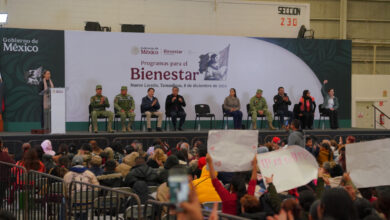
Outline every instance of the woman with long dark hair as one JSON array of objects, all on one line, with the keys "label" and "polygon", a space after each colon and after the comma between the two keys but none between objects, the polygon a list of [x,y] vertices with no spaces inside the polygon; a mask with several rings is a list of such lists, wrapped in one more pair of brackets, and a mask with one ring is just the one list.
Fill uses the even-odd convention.
[{"label": "woman with long dark hair", "polygon": [[16,166],[17,165],[25,167],[27,171],[32,170],[34,170],[40,172],[45,172],[45,167],[41,160],[40,160],[37,152],[35,148],[32,148],[25,152],[25,153],[22,160],[17,162]]},{"label": "woman with long dark hair", "polygon": [[230,89],[230,95],[225,98],[223,106],[224,112],[226,114],[233,117],[234,124],[234,128],[237,129],[241,129],[242,125],[242,112],[240,111],[241,105],[240,106],[240,101],[237,97],[236,92],[237,91],[233,88]]},{"label": "woman with long dark hair", "polygon": [[322,165],[326,162],[334,161],[333,160],[333,152],[328,143],[322,143],[320,147],[320,149],[319,153],[317,157],[317,160],[320,166],[322,167]]},{"label": "woman with long dark hair", "polygon": [[314,116],[316,105],[314,97],[312,97],[310,96],[310,92],[309,90],[305,90],[304,89],[303,94],[299,101],[299,109],[302,115],[302,129],[311,129],[313,128]]},{"label": "woman with long dark hair", "polygon": [[320,211],[319,215],[320,219],[330,218],[336,220],[353,220],[358,219],[357,212],[353,204],[353,202],[350,196],[346,190],[340,187],[332,188],[325,191],[321,199],[320,204]]},{"label": "woman with long dark hair", "polygon": [[44,70],[42,77],[42,82],[41,80],[40,86],[41,94],[43,95],[42,112],[42,116],[41,123],[42,129],[45,129],[50,130],[50,123],[51,125],[50,118],[50,96],[49,92],[50,92],[49,88],[54,88],[54,85],[51,79],[51,72],[48,70]]}]

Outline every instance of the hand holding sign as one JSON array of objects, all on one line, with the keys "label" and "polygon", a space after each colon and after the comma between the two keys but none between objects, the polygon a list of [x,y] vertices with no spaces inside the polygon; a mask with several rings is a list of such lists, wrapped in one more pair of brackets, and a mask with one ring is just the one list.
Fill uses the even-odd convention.
[{"label": "hand holding sign", "polygon": [[256,154],[256,150],[258,142],[258,131],[238,130],[214,130],[209,132],[208,141],[208,151],[213,161],[214,166],[216,171],[237,172],[243,171],[247,171],[252,169],[251,162],[253,160],[253,156]]},{"label": "hand holding sign", "polygon": [[[312,154],[301,147],[293,145],[279,150],[257,155],[258,165],[262,174],[265,179],[267,184],[271,181],[275,186],[277,192],[281,192],[298,187],[304,185],[313,180],[317,178],[318,170],[318,165],[316,159],[311,155]],[[275,178],[272,176],[275,175]]]},{"label": "hand holding sign", "polygon": [[373,141],[362,142],[351,144],[346,144],[346,166],[352,180],[356,187],[361,188],[381,186],[390,185],[390,171],[388,163],[390,156],[390,139],[375,140]]}]

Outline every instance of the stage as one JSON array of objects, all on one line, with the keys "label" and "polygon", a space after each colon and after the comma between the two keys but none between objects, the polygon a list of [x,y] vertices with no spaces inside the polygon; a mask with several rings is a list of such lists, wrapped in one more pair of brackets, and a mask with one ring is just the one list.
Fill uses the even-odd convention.
[{"label": "stage", "polygon": [[[142,132],[136,131],[128,133],[119,132],[111,133],[104,132],[94,133],[85,132],[81,131],[77,132],[68,132],[65,134],[33,134],[25,132],[4,132],[0,133],[0,137],[2,138],[5,147],[8,147],[10,153],[15,155],[18,160],[21,156],[21,145],[25,142],[29,142],[32,146],[40,144],[43,140],[48,139],[52,141],[54,150],[56,150],[59,144],[64,143],[68,144],[72,143],[79,145],[86,143],[90,140],[94,139],[98,142],[99,146],[104,147],[108,146],[117,141],[121,142],[124,145],[130,144],[132,141],[137,140],[141,141],[146,146],[151,145],[154,139],[159,138],[167,142],[171,146],[182,140],[189,142],[191,144],[198,140],[205,142],[207,142],[208,130],[195,131],[190,129],[185,131]],[[390,130],[376,129],[363,129],[351,128],[349,129],[325,130],[304,130],[305,135],[315,135],[319,140],[326,139],[337,139],[341,136],[345,138],[347,136],[352,135],[356,137],[357,141],[378,139],[390,137]],[[275,135],[282,139],[286,139],[288,135],[288,132],[284,130],[269,130],[263,129],[259,131],[259,143],[263,144],[271,140]]]}]

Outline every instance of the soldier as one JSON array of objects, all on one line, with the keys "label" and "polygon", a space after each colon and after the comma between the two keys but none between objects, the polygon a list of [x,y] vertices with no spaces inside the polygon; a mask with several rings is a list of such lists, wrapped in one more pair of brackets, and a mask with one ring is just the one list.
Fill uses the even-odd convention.
[{"label": "soldier", "polygon": [[113,117],[113,113],[104,109],[108,108],[110,105],[107,97],[103,96],[102,95],[102,86],[97,84],[96,89],[96,95],[91,97],[90,102],[91,108],[92,106],[91,116],[93,128],[94,132],[97,133],[98,131],[97,121],[97,117],[103,116],[108,118],[108,122],[107,131],[111,133],[113,132],[112,127],[111,128]]},{"label": "soldier", "polygon": [[269,127],[271,130],[275,130],[275,129],[272,124],[273,119],[272,116],[271,112],[268,111],[268,107],[266,101],[264,97],[262,97],[262,92],[264,92],[260,89],[258,89],[255,96],[250,99],[250,111],[252,118],[252,125],[253,129],[256,129],[257,127],[257,116],[266,116],[267,118],[268,123]]},{"label": "soldier", "polygon": [[134,109],[135,109],[135,105],[133,97],[131,95],[127,94],[127,87],[122,85],[121,89],[121,93],[116,96],[114,100],[114,107],[116,111],[120,116],[121,120],[122,132],[126,132],[126,118],[130,118],[129,119],[127,126],[127,131],[131,132],[131,125],[133,124],[135,116]]}]

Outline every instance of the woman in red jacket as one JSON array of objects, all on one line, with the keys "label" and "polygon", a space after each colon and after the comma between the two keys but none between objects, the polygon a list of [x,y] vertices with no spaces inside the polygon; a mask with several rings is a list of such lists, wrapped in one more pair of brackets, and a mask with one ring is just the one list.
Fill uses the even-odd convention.
[{"label": "woman in red jacket", "polygon": [[303,92],[303,96],[300,98],[299,102],[300,112],[302,115],[302,129],[312,129],[313,127],[314,118],[314,114],[316,107],[315,98],[310,96],[310,92],[309,90],[305,90]]},{"label": "woman in red jacket", "polygon": [[15,164],[26,168],[27,171],[32,170],[33,170],[44,173],[45,171],[45,167],[43,163],[39,159],[37,151],[33,148],[30,149],[24,153],[23,159],[19,161]]},{"label": "woman in red jacket", "polygon": [[[211,156],[207,153],[206,160],[209,167],[210,175],[214,187],[222,201],[222,212],[227,214],[236,215],[240,213],[241,209],[240,199],[247,193],[245,182],[245,180],[236,175],[232,178],[229,190],[225,189],[221,182],[217,178]],[[256,157],[252,162],[252,174],[251,179],[248,186],[248,194],[253,195],[255,190],[257,173],[257,162]]]}]

